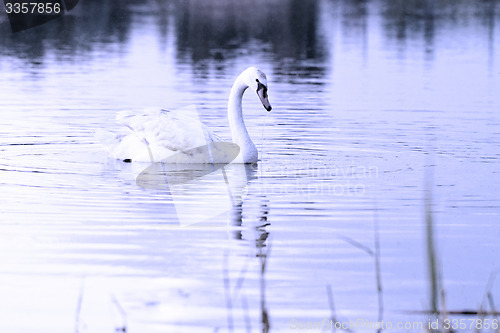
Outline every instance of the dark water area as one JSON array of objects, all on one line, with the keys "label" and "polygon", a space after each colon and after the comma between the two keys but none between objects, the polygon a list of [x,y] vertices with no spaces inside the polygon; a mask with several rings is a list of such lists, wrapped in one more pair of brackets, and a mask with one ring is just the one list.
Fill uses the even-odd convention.
[{"label": "dark water area", "polygon": [[[6,14],[0,13],[0,179],[0,330],[7,332],[175,332],[275,332],[330,331],[379,332],[382,320],[386,324],[381,331],[418,332],[429,330],[429,323],[439,321],[438,331],[447,331],[446,320],[467,320],[459,332],[477,331],[478,318],[489,325],[479,331],[494,333],[498,299],[500,187],[500,48],[500,1],[386,0],[98,1],[83,0],[63,17],[29,30],[12,34]],[[159,106],[172,110],[193,104],[200,119],[224,139],[231,140],[227,117],[228,93],[238,73],[253,65],[267,74],[272,111],[267,113],[251,90],[243,97],[243,111],[248,131],[259,152],[258,164],[193,168],[174,166],[153,165],[121,162],[110,158],[92,133],[96,130],[116,130],[115,115],[120,110]]]}]

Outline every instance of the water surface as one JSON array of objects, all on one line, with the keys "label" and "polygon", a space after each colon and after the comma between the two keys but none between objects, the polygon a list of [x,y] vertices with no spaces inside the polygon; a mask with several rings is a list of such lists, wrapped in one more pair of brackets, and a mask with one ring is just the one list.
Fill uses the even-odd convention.
[{"label": "water surface", "polygon": [[[437,279],[446,298],[438,297],[439,308],[454,311],[490,309],[484,295],[489,291],[498,304],[499,284],[486,285],[491,275],[498,271],[500,194],[499,67],[499,2],[429,1],[239,1],[92,2],[81,1],[72,13],[41,27],[12,35],[5,16],[0,19],[0,115],[0,181],[3,193],[0,202],[0,326],[4,332],[112,332],[125,326],[128,332],[263,332],[298,332],[300,326],[330,320],[427,324],[432,304],[430,257],[437,259]],[[182,190],[138,183],[135,177],[146,168],[110,159],[92,135],[93,129],[115,129],[114,116],[118,110],[152,106],[174,109],[194,104],[202,120],[222,136],[230,140],[226,114],[227,97],[235,76],[252,64],[266,72],[273,111],[267,116],[255,95],[247,91],[243,104],[248,131],[261,152],[257,166],[228,166],[224,170],[233,187],[227,187],[221,170],[196,179]],[[360,325],[351,331],[372,333],[378,329]],[[431,257],[428,252],[429,239],[435,240]],[[425,233],[431,220],[432,234]],[[477,318],[460,315],[451,318]]]}]

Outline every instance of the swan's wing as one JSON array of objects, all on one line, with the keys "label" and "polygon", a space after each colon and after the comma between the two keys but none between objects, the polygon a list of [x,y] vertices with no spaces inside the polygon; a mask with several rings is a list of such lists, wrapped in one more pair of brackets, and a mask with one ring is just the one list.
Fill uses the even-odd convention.
[{"label": "swan's wing", "polygon": [[149,108],[140,110],[130,110],[122,111],[117,114],[117,122],[129,128],[148,146],[160,147],[175,152],[185,151],[192,148],[205,145],[210,142],[223,141],[197,118],[196,109],[193,113],[185,109],[170,111],[159,108]]}]

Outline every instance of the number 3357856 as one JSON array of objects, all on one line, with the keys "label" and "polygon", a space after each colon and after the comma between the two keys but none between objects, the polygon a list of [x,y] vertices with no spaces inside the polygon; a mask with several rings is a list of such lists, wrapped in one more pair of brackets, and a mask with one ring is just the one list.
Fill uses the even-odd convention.
[{"label": "number 3357856", "polygon": [[61,12],[61,7],[60,3],[39,3],[29,2],[31,3],[25,2],[27,3],[6,3],[6,13],[9,14],[13,13],[16,14],[57,14]]}]

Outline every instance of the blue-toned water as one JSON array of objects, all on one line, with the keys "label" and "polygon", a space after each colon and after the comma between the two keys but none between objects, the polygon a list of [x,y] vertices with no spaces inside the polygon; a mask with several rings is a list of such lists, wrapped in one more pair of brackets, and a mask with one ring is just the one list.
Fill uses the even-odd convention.
[{"label": "blue-toned water", "polygon": [[[394,324],[388,331],[421,331],[434,319],[475,319],[479,317],[461,312],[498,311],[492,306],[500,302],[500,286],[487,281],[499,270],[500,160],[500,66],[500,3],[496,1],[359,1],[339,0],[295,1],[81,1],[72,13],[45,25],[13,35],[4,14],[0,15],[0,329],[6,332],[112,332],[125,328],[127,332],[331,332],[332,328],[325,323],[333,318],[341,324],[354,322],[351,332],[376,332],[378,320]],[[230,140],[226,111],[229,91],[236,76],[248,66],[257,66],[268,75],[271,110],[269,116],[251,90],[244,95],[243,107],[247,128],[261,155],[257,166],[229,165],[185,183],[186,172],[179,172],[166,186],[136,177],[148,167],[111,160],[93,136],[93,129],[117,129],[114,118],[117,111],[149,106],[175,109],[194,104],[201,120],[223,137]],[[441,314],[432,317],[433,298]],[[437,295],[432,293],[432,280],[438,282]]]}]

